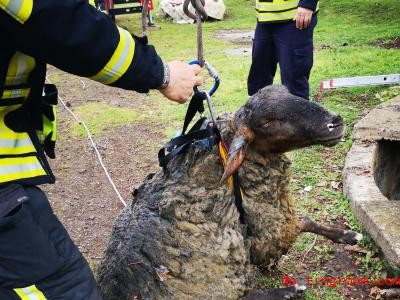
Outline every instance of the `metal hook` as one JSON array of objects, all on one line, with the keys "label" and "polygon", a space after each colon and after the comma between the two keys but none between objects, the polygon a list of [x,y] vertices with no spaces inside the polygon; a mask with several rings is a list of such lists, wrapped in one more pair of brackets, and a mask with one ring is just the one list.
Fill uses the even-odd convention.
[{"label": "metal hook", "polygon": [[203,20],[207,19],[208,16],[204,8],[205,2],[205,0],[185,0],[183,4],[183,10],[186,15],[191,18],[197,22],[197,16],[193,14],[189,11],[189,3],[191,3],[196,12]]}]

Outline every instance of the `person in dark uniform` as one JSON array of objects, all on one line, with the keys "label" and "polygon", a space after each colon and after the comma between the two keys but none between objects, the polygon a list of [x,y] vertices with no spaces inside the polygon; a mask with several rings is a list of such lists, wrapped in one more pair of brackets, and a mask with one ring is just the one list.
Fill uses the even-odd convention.
[{"label": "person in dark uniform", "polygon": [[198,76],[201,67],[177,61],[165,63],[157,54],[154,48],[125,30],[116,26],[111,19],[83,0],[0,0],[0,30],[2,37],[0,48],[0,300],[27,299],[39,299],[96,300],[101,299],[92,273],[87,263],[52,210],[48,200],[38,185],[56,181],[45,156],[55,158],[54,148],[56,137],[56,118],[57,90],[54,85],[45,84],[46,64],[50,64],[67,72],[92,79],[111,86],[141,92],[157,89],[168,99],[182,103],[190,97],[194,86],[202,84],[202,78]]},{"label": "person in dark uniform", "polygon": [[277,64],[279,64],[282,84],[286,86],[292,94],[293,94],[309,100],[309,85],[308,81],[313,64],[313,30],[317,23],[318,0],[290,0],[286,1],[274,0],[256,0],[257,22],[253,43],[252,58],[252,62],[248,77],[248,94],[252,95],[265,86],[272,84],[277,68]]}]

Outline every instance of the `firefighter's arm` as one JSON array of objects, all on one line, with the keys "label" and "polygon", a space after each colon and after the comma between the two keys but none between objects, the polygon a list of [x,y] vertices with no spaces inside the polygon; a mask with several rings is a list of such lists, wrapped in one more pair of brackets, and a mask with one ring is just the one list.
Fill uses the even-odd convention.
[{"label": "firefighter's arm", "polygon": [[[109,17],[100,12],[83,0],[21,0],[17,1],[9,0],[0,0],[0,24],[13,44],[18,46],[18,49],[31,56],[38,58],[63,70],[81,76],[88,77],[105,84],[146,93],[150,89],[158,88],[162,85],[164,77],[164,65],[154,48],[133,37],[128,31],[117,27]],[[188,79],[194,80],[195,74]],[[171,73],[176,71],[171,69]]]},{"label": "firefighter's arm", "polygon": [[304,8],[314,11],[316,10],[318,2],[318,0],[300,0],[298,6]]}]

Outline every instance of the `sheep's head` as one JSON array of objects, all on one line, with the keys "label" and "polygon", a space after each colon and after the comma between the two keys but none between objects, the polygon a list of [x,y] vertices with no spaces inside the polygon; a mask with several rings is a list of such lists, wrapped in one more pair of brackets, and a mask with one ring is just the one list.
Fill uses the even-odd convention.
[{"label": "sheep's head", "polygon": [[260,90],[247,101],[248,102],[236,112],[234,120],[234,126],[235,134],[230,146],[228,161],[221,181],[225,180],[236,170],[237,170],[243,161],[247,148],[252,147],[261,154],[274,153],[281,153],[315,144],[320,144],[328,146],[332,146],[338,143],[342,139],[345,127],[341,117],[327,110],[315,103],[290,94],[286,88],[282,86],[268,86]]}]

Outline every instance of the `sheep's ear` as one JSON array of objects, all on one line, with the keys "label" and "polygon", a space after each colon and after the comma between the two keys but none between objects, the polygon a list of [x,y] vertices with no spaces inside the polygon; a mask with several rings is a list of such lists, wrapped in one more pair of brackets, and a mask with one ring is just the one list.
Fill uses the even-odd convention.
[{"label": "sheep's ear", "polygon": [[244,159],[246,151],[247,151],[248,142],[243,135],[235,135],[232,142],[228,153],[228,157],[223,176],[222,177],[220,181],[222,182],[224,181],[232,175],[241,165]]}]

